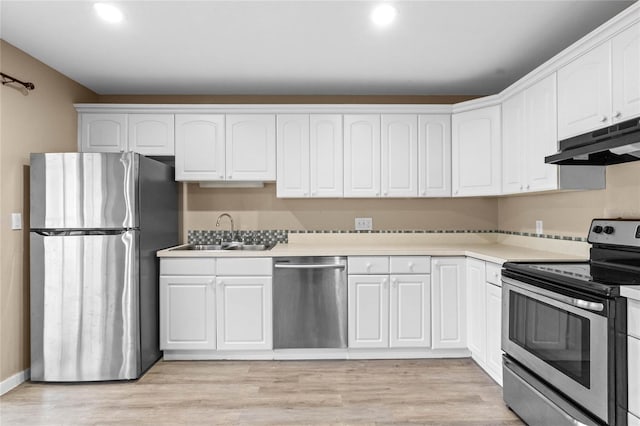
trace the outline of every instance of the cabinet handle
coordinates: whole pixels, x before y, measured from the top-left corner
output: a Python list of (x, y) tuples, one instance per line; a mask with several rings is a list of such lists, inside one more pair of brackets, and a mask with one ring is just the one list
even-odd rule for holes
[(386, 191), (382, 193), (384, 194), (382, 195), (387, 196), (388, 194), (388, 192)]
[(232, 177), (231, 173), (229, 176), (228, 174), (228, 178), (232, 178)]
[(426, 191), (422, 191), (421, 195), (424, 196), (426, 196)]
[(413, 271), (414, 266), (413, 262), (408, 262), (408, 269), (411, 271)]
[(396, 287), (397, 285), (397, 279), (393, 278), (395, 279), (391, 279), (393, 280), (391, 281), (393, 286)]
[(458, 190), (455, 190), (454, 194), (456, 195), (460, 192)]
[(530, 185), (528, 184), (526, 187), (527, 191), (528, 190), (530, 189)]
[(381, 193), (377, 192), (376, 191), (375, 196), (379, 196), (380, 194)]
[(520, 185), (520, 189), (522, 192), (523, 188), (523, 185)]
[(600, 120), (600, 122), (604, 122), (603, 123), (607, 121), (608, 120), (606, 116), (602, 116)]
[(304, 191), (303, 196), (307, 197), (309, 195), (307, 194), (309, 193), (305, 192)]
[(365, 265), (365, 267), (368, 273), (369, 271), (370, 273), (371, 265), (372, 267), (371, 263), (367, 262)]
[(616, 111), (613, 116), (613, 118), (620, 118), (622, 115), (623, 114), (619, 111)]

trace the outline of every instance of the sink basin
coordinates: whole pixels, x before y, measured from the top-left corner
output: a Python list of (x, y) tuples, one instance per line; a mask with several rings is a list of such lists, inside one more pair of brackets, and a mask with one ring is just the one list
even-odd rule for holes
[(277, 244), (245, 244), (241, 242), (225, 242), (220, 245), (200, 244), (190, 244), (183, 247), (178, 248), (175, 250), (191, 250), (214, 251), (246, 250), (247, 251), (266, 251), (271, 249)]

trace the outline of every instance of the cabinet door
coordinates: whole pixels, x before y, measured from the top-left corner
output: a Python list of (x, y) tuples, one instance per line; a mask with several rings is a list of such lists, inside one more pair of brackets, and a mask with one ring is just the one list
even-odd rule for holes
[(299, 114), (277, 115), (277, 179), (276, 188), (278, 197), (308, 197), (310, 193), (310, 185), (309, 181), (310, 169), (309, 115)]
[(578, 135), (610, 124), (609, 116), (611, 105), (611, 72), (610, 43), (606, 42), (590, 51), (558, 70), (558, 139), (562, 140), (572, 136)]
[(219, 350), (263, 349), (268, 350), (272, 349), (272, 277), (217, 277), (217, 345)]
[(524, 182), (526, 178), (523, 166), (525, 147), (525, 97), (523, 91), (502, 102), (502, 190), (503, 194), (508, 194), (519, 193), (525, 189)]
[(224, 115), (203, 115), (177, 114), (175, 118), (176, 139), (175, 144), (175, 165), (176, 181), (190, 181), (225, 180), (225, 162)]
[(501, 311), (502, 307), (501, 302), (502, 297), (501, 288), (495, 285), (486, 283), (486, 294), (485, 298), (486, 304), (486, 367), (487, 371), (494, 379), (498, 384), (502, 385), (502, 362), (501, 339)]
[(640, 22), (636, 24), (617, 35), (612, 40), (612, 117), (614, 122), (626, 120), (640, 115)]
[(389, 347), (429, 347), (431, 343), (431, 288), (429, 275), (391, 275), (390, 304), (390, 322)]
[(525, 190), (532, 191), (553, 190), (558, 188), (558, 179), (557, 174), (558, 166), (545, 163), (545, 156), (556, 153), (558, 149), (557, 135), (556, 86), (556, 77), (555, 73), (525, 90), (525, 141), (526, 145), (524, 167), (527, 176)]
[(353, 348), (384, 348), (389, 346), (389, 299), (388, 276), (384, 275), (349, 275), (348, 280), (348, 347)]
[(417, 162), (417, 116), (412, 114), (391, 114), (382, 116), (381, 121), (381, 181), (382, 197), (416, 197), (418, 192), (417, 186), (418, 182)]
[(156, 156), (173, 156), (175, 151), (174, 146), (174, 114), (129, 114), (128, 119), (128, 138), (129, 150), (145, 155)]
[(215, 283), (215, 278), (211, 276), (160, 276), (160, 349), (166, 350), (183, 349), (181, 350), (216, 349)]
[(483, 367), (486, 360), (486, 303), (485, 298), (486, 288), (486, 283), (485, 279), (486, 273), (484, 261), (471, 258), (467, 258), (466, 271), (466, 283), (468, 295), (467, 300), (467, 337), (468, 347), (472, 354), (472, 357)]
[(337, 114), (329, 115), (310, 115), (310, 184), (312, 197), (342, 197), (344, 184), (343, 179), (343, 139), (342, 116)]
[(500, 105), (452, 115), (452, 183), (454, 196), (473, 196), (496, 195), (500, 194), (501, 188), (501, 142)]
[(467, 349), (466, 332), (466, 296), (465, 273), (465, 257), (443, 257), (432, 259), (432, 306), (433, 314), (432, 334), (433, 338), (432, 343), (432, 349), (460, 348)]
[(628, 377), (628, 410), (636, 416), (640, 418), (640, 340), (628, 335), (627, 340)]
[(418, 195), (422, 197), (451, 197), (451, 115), (418, 115)]
[(274, 114), (228, 114), (226, 118), (226, 179), (237, 181), (274, 181), (276, 177), (276, 127)]
[(80, 127), (79, 136), (80, 142), (79, 147), (81, 152), (121, 152), (127, 150), (127, 114), (104, 114), (82, 113), (79, 118), (80, 122)]
[(380, 115), (344, 115), (344, 197), (380, 197), (380, 169), (381, 165)]

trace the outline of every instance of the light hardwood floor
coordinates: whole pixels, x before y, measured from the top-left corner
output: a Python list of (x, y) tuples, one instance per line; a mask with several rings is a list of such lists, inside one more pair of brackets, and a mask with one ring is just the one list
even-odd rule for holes
[(471, 359), (433, 359), (425, 360), (309, 361), (174, 361), (157, 363), (139, 381), (120, 383), (66, 384), (25, 383), (0, 398), (0, 425), (155, 424), (371, 424), (408, 423), (438, 425), (510, 425), (523, 424), (502, 402), (501, 390)]

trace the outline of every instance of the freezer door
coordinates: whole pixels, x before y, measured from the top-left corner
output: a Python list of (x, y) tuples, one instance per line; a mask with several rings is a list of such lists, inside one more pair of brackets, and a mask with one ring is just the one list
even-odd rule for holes
[(138, 231), (114, 232), (110, 234), (76, 235), (44, 235), (31, 231), (31, 379), (35, 381), (92, 381), (134, 379), (140, 375), (139, 298), (138, 265)]
[(30, 229), (100, 229), (138, 228), (137, 202), (138, 198), (136, 191), (139, 159), (138, 154), (127, 152), (125, 153), (61, 153), (31, 154), (30, 177), (31, 198), (30, 217)]

